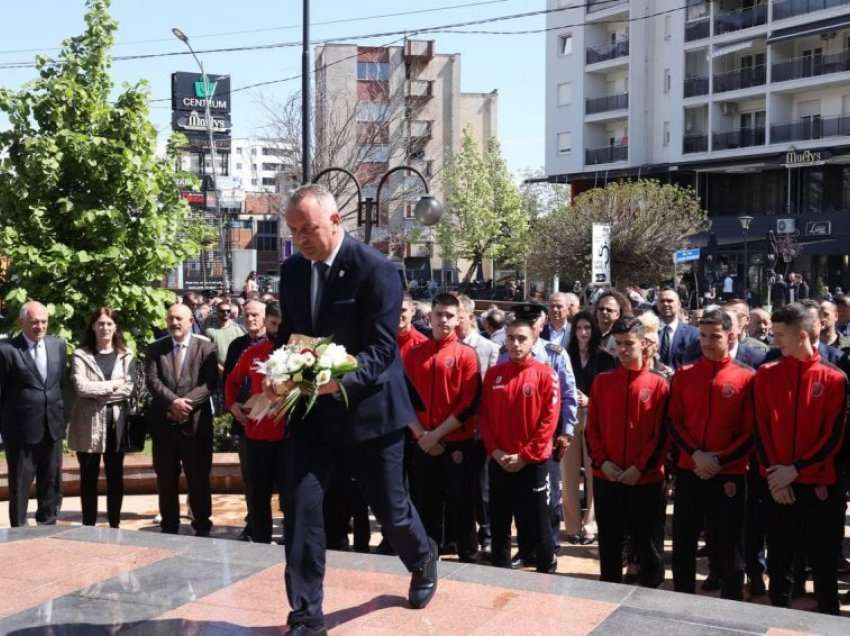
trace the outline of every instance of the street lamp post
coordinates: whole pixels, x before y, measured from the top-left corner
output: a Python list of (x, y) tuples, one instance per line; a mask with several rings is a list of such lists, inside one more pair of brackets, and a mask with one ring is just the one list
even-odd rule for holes
[(737, 217), (744, 234), (744, 270), (745, 286), (744, 291), (745, 301), (749, 302), (750, 283), (749, 276), (748, 234), (750, 227), (754, 217), (745, 215)]
[(373, 223), (373, 214), (375, 209), (379, 209), (380, 198), (383, 187), (390, 175), (400, 171), (409, 171), (420, 177), (426, 193), (418, 200), (414, 209), (414, 216), (424, 226), (430, 227), (439, 222), (443, 212), (443, 206), (436, 198), (429, 194), (429, 186), (427, 181), (420, 171), (412, 167), (403, 165), (391, 169), (383, 175), (378, 184), (375, 198), (368, 197), (363, 199), (361, 186), (355, 175), (349, 170), (339, 167), (329, 167), (318, 173), (313, 179), (313, 183), (317, 183), (320, 178), (332, 172), (339, 172), (344, 174), (353, 181), (357, 190), (357, 199), (358, 219), (363, 218), (365, 208), (364, 231), (364, 242), (370, 245)]
[(222, 277), (222, 284), (225, 291), (229, 292), (231, 287), (229, 272), (229, 261), (226, 247), (227, 243), (227, 225), (221, 207), (221, 195), (217, 175), (218, 156), (214, 136), (214, 131), (210, 103), (212, 95), (210, 93), (210, 83), (202, 62), (196, 54), (186, 34), (178, 28), (172, 28), (172, 32), (176, 38), (185, 44), (198, 65), (201, 73), (204, 86), (205, 104), (204, 111), (210, 149), (210, 155), (212, 166), (213, 187), (215, 195), (215, 210), (219, 228), (219, 239), (223, 270)]

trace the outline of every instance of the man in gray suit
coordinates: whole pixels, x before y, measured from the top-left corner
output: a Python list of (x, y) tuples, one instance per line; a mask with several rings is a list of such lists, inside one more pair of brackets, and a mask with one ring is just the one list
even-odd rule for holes
[(22, 307), (19, 320), (22, 333), (12, 339), (0, 341), (0, 420), (8, 465), (10, 523), (12, 527), (25, 525), (30, 487), (35, 478), (37, 499), (36, 521), (40, 524), (55, 524), (61, 504), (61, 484), (62, 440), (65, 435), (65, 425), (63, 395), (63, 381), (66, 363), (66, 346), (64, 340), (47, 336), (48, 312), (43, 304), (32, 301)]
[(179, 529), (178, 483), (181, 469), (185, 472), (189, 491), (189, 502), (193, 515), (192, 526), (197, 536), (208, 536), (211, 528), (211, 501), (210, 478), (212, 459), (212, 411), (211, 396), (218, 384), (219, 376), (215, 346), (207, 339), (192, 333), (193, 316), (191, 310), (184, 304), (175, 304), (169, 308), (167, 316), (168, 335), (148, 346), (145, 362), (146, 381), (153, 400), (149, 413), (149, 421), (153, 443), (153, 463), (156, 474), (162, 532), (177, 533)]

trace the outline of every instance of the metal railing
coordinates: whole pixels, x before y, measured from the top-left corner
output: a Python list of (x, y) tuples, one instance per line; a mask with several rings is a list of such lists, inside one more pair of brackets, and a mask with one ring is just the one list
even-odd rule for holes
[(771, 78), (773, 82), (778, 82), (850, 71), (850, 48), (833, 54), (799, 57), (783, 62), (773, 63)]
[(706, 95), (709, 93), (709, 77), (691, 77), (684, 80), (684, 98), (695, 96)]
[(767, 20), (767, 4), (762, 4), (750, 8), (733, 10), (733, 11), (718, 14), (715, 18), (714, 25), (714, 31), (715, 35), (719, 35), (766, 24)]
[(685, 41), (688, 42), (695, 40), (706, 38), (710, 35), (710, 18), (706, 17), (694, 21), (686, 22), (685, 27)]
[(713, 141), (712, 150), (719, 150), (750, 147), (765, 144), (765, 127), (759, 128), (744, 128), (724, 133), (714, 133), (712, 137)]
[(708, 135), (703, 133), (703, 134), (684, 135), (683, 140), (683, 153), (708, 152)]
[(589, 46), (586, 50), (586, 64), (592, 64), (622, 57), (627, 57), (629, 54), (629, 41), (625, 40), (614, 44), (608, 47), (600, 49), (595, 49)]
[(785, 0), (773, 2), (773, 12), (772, 16), (773, 20), (778, 20), (822, 10), (846, 5), (850, 4), (850, 0)]
[(794, 123), (770, 126), (770, 143), (784, 143), (788, 142), (810, 140), (839, 136), (850, 136), (850, 115), (825, 118), (814, 118)]
[(753, 87), (766, 84), (766, 65), (762, 64), (754, 66), (742, 68), (728, 72), (714, 75), (713, 89), (715, 93), (723, 92)]
[(615, 95), (597, 98), (590, 98), (586, 99), (586, 115), (609, 111), (627, 109), (629, 104), (629, 96), (626, 92), (625, 94)]
[(628, 144), (614, 145), (596, 149), (586, 149), (586, 165), (594, 165), (608, 163), (619, 162), (628, 160)]

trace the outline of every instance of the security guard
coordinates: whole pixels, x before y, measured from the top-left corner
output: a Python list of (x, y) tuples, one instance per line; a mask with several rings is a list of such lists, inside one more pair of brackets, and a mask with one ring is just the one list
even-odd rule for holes
[[(572, 439), (577, 419), (577, 399), (575, 379), (569, 357), (564, 349), (559, 345), (545, 341), (540, 336), (545, 325), (547, 307), (541, 304), (528, 302), (515, 305), (511, 307), (516, 319), (526, 320), (532, 325), (535, 341), (532, 352), (534, 358), (552, 368), (558, 376), (560, 399), (560, 411), (558, 425), (555, 432), (552, 455), (547, 464), (549, 471), (549, 480), (551, 489), (549, 503), (552, 535), (556, 553), (559, 547), (560, 527), (563, 520), (563, 513), (560, 463)], [(522, 533), (518, 533), (518, 555), (513, 561), (514, 566), (534, 566), (535, 545), (529, 545)], [(509, 358), (507, 351), (503, 350), (498, 360), (499, 364), (507, 362)]]

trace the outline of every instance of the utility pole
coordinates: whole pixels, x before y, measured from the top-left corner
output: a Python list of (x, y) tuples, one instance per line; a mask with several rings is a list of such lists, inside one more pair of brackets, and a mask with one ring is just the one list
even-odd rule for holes
[(312, 133), (311, 129), (310, 58), (310, 21), (309, 16), (310, 0), (303, 0), (303, 23), (302, 46), (302, 183), (306, 184), (312, 182), (311, 165), (311, 139)]

